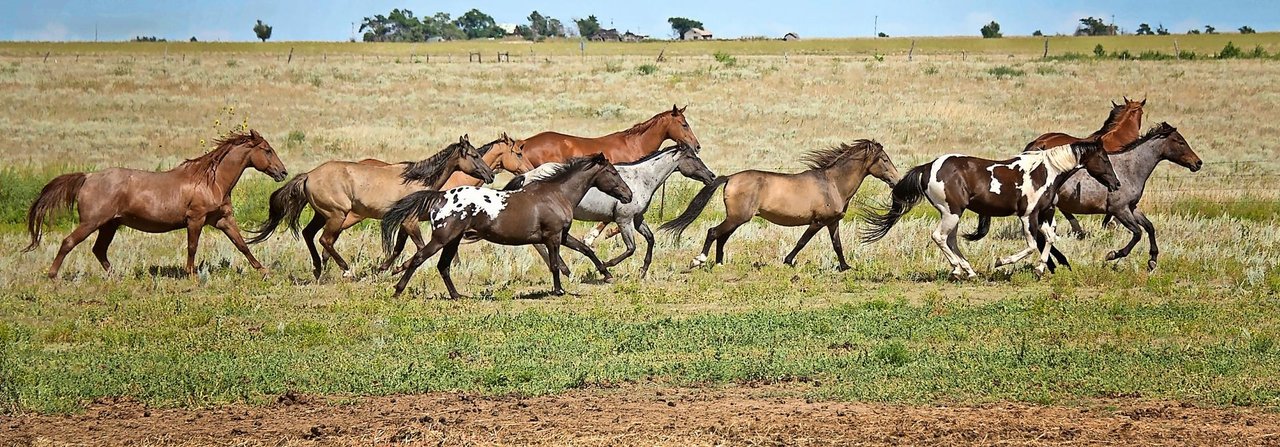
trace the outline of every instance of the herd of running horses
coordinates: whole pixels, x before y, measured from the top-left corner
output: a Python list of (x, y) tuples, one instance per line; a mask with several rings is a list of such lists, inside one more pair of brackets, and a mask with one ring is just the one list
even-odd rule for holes
[[(1055, 213), (1061, 211), (1079, 235), (1083, 235), (1074, 214), (1104, 214), (1133, 233), (1125, 247), (1107, 254), (1107, 261), (1126, 257), (1146, 231), (1150, 246), (1149, 268), (1155, 269), (1158, 251), (1153, 224), (1138, 208), (1146, 181), (1160, 161), (1169, 160), (1196, 172), (1203, 164), (1176, 128), (1164, 123), (1140, 133), (1144, 100), (1113, 105), (1101, 129), (1083, 139), (1060, 133), (1042, 134), (1011, 159), (991, 160), (963, 155), (944, 155), (900, 174), (880, 143), (868, 138), (810, 152), (802, 159), (808, 169), (792, 174), (753, 170), (717, 177), (698, 157), (701, 146), (682, 109), (675, 106), (623, 131), (592, 139), (547, 131), (519, 141), (506, 135), (476, 148), (465, 135), (436, 154), (419, 162), (388, 163), (377, 159), (327, 162), (293, 178), (271, 194), (268, 220), (245, 241), (232, 212), (231, 193), (244, 171), (251, 167), (283, 182), (289, 173), (273, 148), (258, 132), (234, 133), (218, 141), (216, 149), (162, 173), (121, 168), (61, 175), (48, 182), (28, 212), (29, 252), (39, 246), (46, 219), (53, 210), (77, 207), (79, 223), (62, 242), (47, 275), (55, 279), (68, 252), (97, 231), (92, 253), (109, 273), (108, 248), (121, 225), (155, 234), (186, 228), (188, 238), (187, 275), (195, 274), (195, 257), (202, 229), (209, 224), (223, 232), (256, 270), (267, 273), (248, 246), (266, 240), (284, 223), (306, 242), (317, 279), (330, 258), (350, 277), (353, 269), (334, 246), (342, 231), (365, 219), (380, 219), (385, 256), (377, 271), (390, 270), (409, 239), (418, 247), (415, 254), (392, 272), (401, 275), (394, 292), (401, 294), (422, 262), (439, 253), (437, 267), (452, 299), (460, 296), (449, 275), (460, 244), (481, 239), (503, 245), (536, 245), (553, 277), (553, 294), (564, 294), (560, 277), (570, 272), (560, 253), (561, 245), (587, 256), (606, 281), (612, 278), (608, 269), (635, 253), (635, 232), (647, 241), (640, 277), (646, 276), (653, 257), (654, 233), (643, 219), (656, 191), (675, 171), (705, 184), (682, 214), (659, 228), (678, 235), (693, 223), (719, 189), (724, 189), (725, 220), (710, 228), (693, 266), (703, 265), (714, 242), (717, 264), (723, 263), (725, 243), (738, 227), (757, 216), (778, 225), (808, 227), (784, 260), (789, 266), (817, 231), (828, 230), (841, 272), (847, 269), (839, 228), (863, 180), (870, 175), (893, 188), (887, 208), (864, 207), (861, 240), (867, 244), (881, 239), (923, 197), (941, 214), (931, 236), (951, 265), (953, 279), (977, 275), (956, 245), (960, 216), (967, 210), (980, 216), (977, 231), (964, 237), (975, 241), (987, 235), (991, 217), (1017, 216), (1028, 247), (995, 263), (998, 268), (1035, 254), (1034, 269), (1038, 276), (1069, 262), (1055, 246)], [(622, 254), (603, 262), (590, 247), (607, 223), (615, 223), (627, 249)], [(600, 222), (584, 242), (569, 233), (573, 220)], [(485, 188), (498, 169), (518, 175), (501, 190)], [(304, 227), (299, 220), (308, 205), (314, 215)], [(421, 232), (422, 221), (430, 224), (427, 238)]]

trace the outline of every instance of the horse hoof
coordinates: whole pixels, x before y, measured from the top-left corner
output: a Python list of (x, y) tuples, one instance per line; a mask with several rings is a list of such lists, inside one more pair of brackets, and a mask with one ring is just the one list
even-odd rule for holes
[(259, 273), (263, 276), (264, 279), (272, 277), (271, 276), (271, 272), (269, 269), (265, 268), (262, 268), (258, 269)]
[(613, 283), (614, 281), (614, 277), (610, 275), (607, 275), (602, 278), (602, 282), (609, 283)]
[(839, 272), (844, 272), (850, 270), (851, 267), (847, 265), (840, 265), (836, 267), (836, 271)]
[(1106, 261), (1112, 261), (1117, 259), (1120, 257), (1116, 251), (1110, 251), (1112, 252), (1108, 252), (1105, 258)]
[(1157, 265), (1157, 261), (1153, 259), (1154, 260), (1149, 260), (1148, 265), (1148, 272), (1153, 271), (1156, 269)]
[(551, 291), (551, 294), (557, 296), (562, 296), (566, 294), (566, 292), (562, 289), (556, 289)]

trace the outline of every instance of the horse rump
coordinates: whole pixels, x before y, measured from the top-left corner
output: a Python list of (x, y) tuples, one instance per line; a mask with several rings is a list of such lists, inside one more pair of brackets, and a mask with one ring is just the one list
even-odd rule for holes
[(29, 245), (22, 250), (28, 252), (33, 250), (39, 245), (42, 235), (44, 223), (50, 213), (59, 209), (68, 209), (75, 204), (77, 197), (87, 178), (87, 173), (72, 173), (58, 176), (45, 185), (41, 192), (31, 206), (27, 216), (28, 230), (31, 240)]

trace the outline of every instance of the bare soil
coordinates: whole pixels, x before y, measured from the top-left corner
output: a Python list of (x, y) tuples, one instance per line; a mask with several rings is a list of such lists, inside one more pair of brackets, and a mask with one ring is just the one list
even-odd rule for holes
[(288, 392), (271, 405), (235, 405), (205, 409), (154, 409), (133, 400), (102, 400), (88, 405), (82, 414), (0, 416), (0, 445), (359, 445), (403, 443), (422, 445), (906, 445), (932, 444), (965, 445), (1135, 444), (1140, 445), (1280, 445), (1280, 415), (1255, 408), (1206, 408), (1184, 403), (1127, 398), (1088, 401), (1077, 406), (1040, 406), (1015, 402), (974, 406), (928, 406), (808, 401), (788, 387), (662, 388), (635, 385), (616, 388), (579, 390), (546, 397), (478, 397), (454, 392), (346, 399), (303, 396)]

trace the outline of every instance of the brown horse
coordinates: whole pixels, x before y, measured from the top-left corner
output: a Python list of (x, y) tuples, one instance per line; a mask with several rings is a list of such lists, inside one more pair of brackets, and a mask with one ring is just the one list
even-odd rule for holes
[[(534, 169), (534, 167), (524, 155), (524, 141), (512, 139), (504, 132), (499, 139), (482, 146), (478, 150), (484, 163), (496, 172), (501, 170), (517, 175), (522, 175)], [(447, 190), (459, 186), (479, 186), (486, 183), (482, 180), (461, 171), (453, 173), (439, 190)]]
[(1108, 117), (1101, 128), (1085, 138), (1079, 138), (1063, 133), (1048, 133), (1041, 135), (1026, 145), (1024, 151), (1042, 150), (1077, 143), (1100, 143), (1106, 152), (1117, 152), (1139, 137), (1141, 129), (1141, 123), (1146, 99), (1139, 101), (1132, 101), (1123, 96), (1124, 103), (1118, 105), (1112, 102), (1113, 108)]
[(251, 266), (266, 275), (267, 271), (251, 253), (241, 235), (233, 213), (230, 194), (246, 168), (252, 167), (280, 182), (287, 177), (287, 170), (269, 143), (252, 129), (248, 134), (233, 133), (218, 141), (216, 149), (199, 157), (191, 159), (168, 171), (155, 172), (121, 168), (111, 168), (96, 172), (67, 174), (57, 177), (47, 184), (29, 210), (27, 224), (32, 243), (23, 251), (31, 251), (39, 245), (44, 221), (51, 211), (76, 205), (80, 223), (63, 241), (48, 273), (49, 278), (56, 278), (66, 255), (93, 232), (99, 232), (92, 251), (105, 271), (111, 272), (111, 265), (107, 257), (108, 249), (119, 227), (124, 226), (151, 233), (161, 233), (186, 228), (188, 237), (186, 272), (191, 276), (195, 271), (195, 257), (201, 232), (205, 225), (212, 225), (222, 231), (248, 260)]
[(758, 215), (775, 224), (786, 226), (808, 226), (793, 250), (783, 259), (785, 264), (794, 265), (795, 256), (822, 227), (828, 230), (839, 264), (836, 270), (843, 271), (849, 268), (844, 256), (838, 226), (845, 215), (850, 201), (867, 175), (871, 175), (892, 186), (898, 181), (899, 175), (894, 164), (878, 142), (864, 139), (827, 149), (810, 152), (804, 159), (810, 169), (794, 175), (754, 170), (749, 170), (718, 178), (702, 189), (683, 213), (675, 219), (662, 225), (659, 229), (674, 232), (677, 236), (695, 220), (721, 185), (725, 185), (724, 200), (726, 215), (724, 221), (708, 230), (702, 251), (693, 261), (694, 268), (705, 263), (712, 241), (716, 242), (716, 264), (723, 264), (723, 245), (738, 227)]
[(594, 138), (569, 135), (555, 132), (544, 132), (525, 139), (524, 153), (534, 167), (551, 162), (563, 163), (574, 157), (590, 156), (598, 153), (603, 154), (610, 163), (621, 163), (632, 162), (658, 150), (665, 141), (669, 139), (694, 149), (700, 149), (700, 145), (690, 126), (684, 113), (685, 108), (678, 108), (673, 105), (672, 110), (662, 112), (625, 130)]
[[(268, 219), (249, 242), (256, 243), (266, 240), (284, 220), (296, 236), (301, 212), (309, 204), (316, 213), (302, 232), (313, 262), (313, 273), (318, 280), (326, 260), (315, 247), (315, 235), (323, 229), (319, 242), (328, 256), (332, 258), (344, 272), (343, 277), (354, 276), (349, 265), (333, 247), (342, 231), (367, 218), (380, 219), (394, 202), (416, 191), (440, 189), (454, 171), (461, 171), (487, 182), (492, 181), (493, 173), (481, 159), (478, 152), (465, 136), (430, 158), (414, 163), (409, 162), (390, 165), (371, 159), (360, 162), (329, 161), (308, 172), (295, 177), (271, 195)], [(416, 226), (405, 231), (420, 249), (424, 244)], [(377, 268), (384, 271), (394, 259), (388, 258)]]
[(437, 265), (451, 298), (460, 298), (449, 274), (453, 259), (464, 236), (470, 234), (495, 243), (507, 245), (545, 244), (549, 253), (547, 262), (553, 277), (553, 295), (564, 295), (560, 277), (562, 262), (559, 249), (561, 245), (586, 254), (607, 281), (612, 278), (606, 267), (586, 245), (569, 235), (575, 208), (591, 188), (596, 188), (625, 205), (632, 200), (632, 191), (614, 167), (600, 153), (590, 157), (574, 158), (541, 180), (511, 192), (464, 186), (445, 191), (425, 191), (412, 194), (397, 202), (386, 214), (382, 223), (384, 248), (390, 250), (395, 240), (397, 231), (416, 226), (417, 221), (424, 218), (432, 224), (431, 242), (403, 265), (404, 274), (395, 287), (395, 296), (401, 295), (419, 266), (438, 251), (443, 250)]

